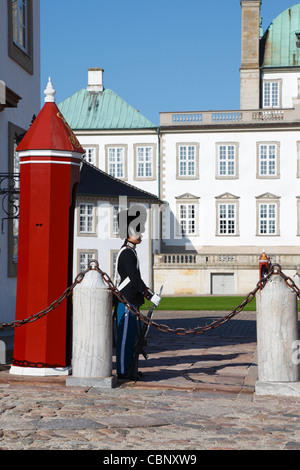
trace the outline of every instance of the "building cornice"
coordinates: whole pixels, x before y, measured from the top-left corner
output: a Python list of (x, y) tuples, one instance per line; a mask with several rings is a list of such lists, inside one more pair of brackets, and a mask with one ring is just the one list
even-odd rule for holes
[(78, 136), (83, 136), (81, 135), (87, 136), (110, 135), (157, 135), (158, 129), (160, 128), (156, 128), (134, 129), (78, 129), (73, 129), (74, 134)]
[(230, 131), (235, 132), (260, 131), (276, 131), (280, 130), (291, 131), (300, 131), (300, 120), (299, 122), (287, 123), (278, 122), (276, 123), (270, 123), (242, 124), (228, 125), (224, 124), (218, 125), (208, 125), (194, 126), (190, 125), (182, 126), (177, 125), (175, 126), (161, 126), (160, 129), (161, 133), (176, 133), (180, 132), (191, 133), (218, 132), (226, 132)]
[(7, 87), (5, 87), (5, 102), (0, 102), (0, 112), (4, 110), (6, 108), (17, 108), (19, 102), (22, 98), (16, 93), (14, 91)]
[(300, 66), (294, 66), (288, 67), (290, 66), (287, 66), (283, 67), (261, 67), (261, 72), (265, 74), (270, 73), (300, 73)]

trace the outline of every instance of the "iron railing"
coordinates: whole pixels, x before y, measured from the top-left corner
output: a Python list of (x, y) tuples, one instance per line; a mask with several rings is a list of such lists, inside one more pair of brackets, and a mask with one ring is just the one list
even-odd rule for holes
[(2, 198), (1, 203), (4, 214), (8, 217), (2, 217), (1, 224), (1, 233), (4, 234), (4, 220), (17, 219), (19, 218), (19, 197), (20, 177), (20, 173), (0, 173), (0, 197)]

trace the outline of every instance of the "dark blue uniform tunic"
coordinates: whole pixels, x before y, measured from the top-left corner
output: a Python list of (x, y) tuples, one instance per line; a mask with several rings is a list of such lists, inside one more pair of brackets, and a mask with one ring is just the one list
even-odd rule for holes
[[(141, 277), (137, 255), (135, 248), (135, 244), (126, 240), (119, 254), (116, 268), (120, 277), (119, 287), (122, 294), (130, 304), (138, 308), (144, 303), (144, 298), (151, 299), (153, 292), (146, 286)], [(123, 376), (128, 376), (133, 357), (134, 347), (137, 334), (137, 318), (124, 304), (120, 302), (117, 308), (117, 317), (118, 331), (116, 352), (117, 374)], [(122, 289), (122, 283), (126, 284)]]

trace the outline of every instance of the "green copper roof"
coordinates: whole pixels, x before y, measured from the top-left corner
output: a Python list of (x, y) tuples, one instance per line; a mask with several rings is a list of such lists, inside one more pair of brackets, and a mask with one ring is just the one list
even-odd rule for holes
[(265, 33), (261, 41), (262, 51), (261, 49), (262, 67), (291, 67), (300, 65), (300, 38), (296, 35), (300, 33), (300, 4), (296, 4), (283, 12), (273, 21)]
[(86, 129), (136, 129), (155, 128), (157, 126), (143, 116), (135, 109), (128, 104), (110, 89), (106, 89), (102, 92), (93, 92), (82, 89), (58, 104), (58, 107), (68, 123), (73, 130)]

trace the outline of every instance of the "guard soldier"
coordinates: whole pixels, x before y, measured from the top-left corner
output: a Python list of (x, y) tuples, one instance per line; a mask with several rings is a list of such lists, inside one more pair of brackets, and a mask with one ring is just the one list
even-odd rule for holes
[[(119, 226), (120, 234), (124, 233), (124, 222), (126, 229), (125, 234), (126, 238), (117, 258), (116, 269), (120, 279), (118, 289), (130, 304), (138, 309), (144, 302), (144, 298), (151, 301), (157, 307), (161, 299), (159, 295), (154, 293), (144, 282), (141, 277), (138, 258), (136, 250), (136, 246), (142, 242), (142, 234), (146, 217), (140, 210), (136, 215), (130, 216), (127, 211), (123, 211), (119, 216)], [(138, 320), (136, 316), (126, 307), (124, 303), (119, 302), (117, 306), (117, 328), (116, 362), (118, 379), (133, 380), (137, 380), (142, 375), (137, 373), (132, 376), (132, 364), (134, 352), (134, 347), (138, 332), (137, 324)], [(130, 211), (132, 214), (132, 207)]]
[(264, 251), (263, 252), (260, 257), (259, 262), (259, 279), (261, 279), (269, 273), (270, 265), (270, 260), (269, 258)]

